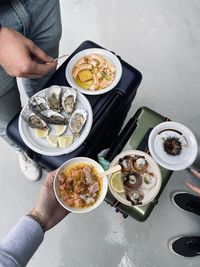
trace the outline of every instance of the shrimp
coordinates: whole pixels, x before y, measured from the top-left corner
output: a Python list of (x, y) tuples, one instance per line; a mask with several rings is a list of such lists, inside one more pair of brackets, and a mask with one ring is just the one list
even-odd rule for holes
[(77, 62), (75, 66), (78, 67), (78, 66), (88, 62), (88, 58), (86, 57), (81, 58), (78, 62)]
[(100, 82), (96, 75), (94, 73), (93, 75), (93, 83), (90, 87), (89, 89), (91, 90), (95, 90), (99, 88)]
[(104, 58), (98, 54), (92, 54), (91, 57), (91, 59), (97, 60), (99, 63), (99, 67), (100, 67), (106, 64), (106, 62)]
[(74, 68), (72, 75), (75, 79), (76, 78), (79, 72), (83, 70), (90, 69), (88, 70), (92, 70), (92, 65), (91, 64), (87, 64), (85, 63), (78, 66), (75, 66), (75, 70)]
[(114, 75), (109, 75), (110, 80), (109, 78), (109, 80), (104, 78), (101, 82), (100, 84), (100, 88), (104, 88), (108, 86), (112, 83), (114, 79)]

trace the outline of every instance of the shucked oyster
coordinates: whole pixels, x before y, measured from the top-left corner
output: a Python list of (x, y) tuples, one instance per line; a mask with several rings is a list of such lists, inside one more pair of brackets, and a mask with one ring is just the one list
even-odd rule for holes
[(72, 114), (76, 100), (76, 89), (68, 87), (62, 97), (62, 106), (66, 112), (66, 113), (70, 115), (71, 114)]
[(70, 129), (74, 136), (79, 137), (80, 133), (80, 132), (82, 129), (87, 119), (87, 112), (85, 110), (81, 109), (78, 109), (73, 112), (69, 121), (69, 125)]
[(62, 108), (61, 105), (61, 91), (62, 91), (60, 86), (54, 85), (52, 86), (47, 89), (46, 90), (45, 97), (46, 95), (46, 100), (48, 104), (49, 105), (51, 110), (58, 112), (60, 112)]
[(23, 110), (21, 114), (23, 119), (24, 119), (31, 128), (38, 129), (47, 129), (48, 127), (44, 120), (42, 120), (39, 116), (32, 112), (32, 110), (28, 109), (24, 109), (26, 110)]
[(50, 110), (45, 110), (40, 112), (40, 117), (42, 117), (47, 123), (57, 125), (63, 125), (67, 124), (67, 118), (64, 117), (64, 116), (57, 112)]
[(39, 115), (42, 111), (46, 110), (50, 110), (50, 108), (46, 101), (43, 97), (36, 96), (32, 96), (34, 97), (31, 97), (28, 103), (29, 103), (29, 106), (32, 111)]

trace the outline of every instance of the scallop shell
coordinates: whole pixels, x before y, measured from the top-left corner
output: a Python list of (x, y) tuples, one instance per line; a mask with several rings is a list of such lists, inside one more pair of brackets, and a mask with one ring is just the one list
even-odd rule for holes
[(31, 97), (28, 103), (31, 110), (37, 114), (39, 115), (42, 111), (49, 110), (50, 110), (50, 108), (46, 101), (43, 97), (36, 96), (32, 96), (34, 97)]
[(45, 129), (45, 128), (47, 129), (48, 127), (45, 121), (33, 112), (32, 110), (28, 109), (23, 109), (21, 115), (22, 117), (31, 128), (38, 129)]
[(63, 125), (67, 124), (67, 118), (62, 115), (59, 113), (52, 110), (43, 110), (45, 111), (41, 111), (40, 116), (41, 117), (48, 123), (50, 124), (59, 125)]
[(65, 110), (68, 115), (72, 114), (76, 100), (76, 89), (68, 87), (67, 86), (66, 92), (63, 94), (62, 99), (62, 106), (64, 110)]
[(47, 89), (46, 90), (45, 94), (46, 100), (48, 104), (49, 105), (51, 110), (58, 112), (60, 112), (62, 110), (61, 101), (61, 93), (62, 91), (60, 86), (54, 85), (52, 86)]
[(79, 137), (81, 131), (87, 119), (87, 112), (85, 110), (81, 109), (78, 109), (73, 112), (71, 117), (69, 121), (69, 125), (70, 129), (74, 136)]

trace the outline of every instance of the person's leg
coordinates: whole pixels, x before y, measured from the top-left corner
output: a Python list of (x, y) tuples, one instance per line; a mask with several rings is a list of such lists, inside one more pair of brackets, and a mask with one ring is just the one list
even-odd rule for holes
[[(61, 32), (62, 30), (61, 25), (60, 8), (58, 0), (43, 0), (39, 1), (31, 0), (27, 0), (24, 2), (26, 8), (29, 13), (30, 19), (30, 26), (29, 33), (27, 37), (32, 40), (35, 44), (43, 50), (50, 56), (55, 59), (58, 55), (59, 47), (59, 43), (61, 36)], [(30, 97), (37, 92), (42, 89), (53, 73), (51, 73), (40, 79), (22, 79), (27, 95)]]

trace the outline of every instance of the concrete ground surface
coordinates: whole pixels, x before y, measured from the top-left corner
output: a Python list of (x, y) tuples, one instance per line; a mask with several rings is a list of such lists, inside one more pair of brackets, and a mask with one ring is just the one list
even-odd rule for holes
[[(140, 106), (148, 106), (156, 111), (188, 126), (198, 138), (200, 134), (199, 111), (200, 92), (199, 88), (200, 80), (200, 0), (151, 0), (62, 0), (61, 5), (63, 28), (60, 53), (70, 53), (82, 42), (87, 39), (92, 40), (120, 55), (126, 61), (141, 71), (143, 75), (143, 79), (128, 116), (129, 119)], [(129, 217), (125, 219), (111, 207), (104, 203), (93, 212), (83, 215), (77, 215), (71, 214), (52, 230), (46, 233), (44, 241), (29, 263), (29, 267), (160, 267), (199, 266), (200, 258), (180, 258), (169, 252), (167, 244), (171, 238), (181, 235), (200, 235), (200, 217), (181, 211), (174, 207), (170, 201), (170, 194), (177, 190), (186, 190), (185, 181), (190, 181), (200, 185), (190, 173), (186, 171), (174, 172), (159, 200), (158, 204), (147, 221), (140, 223)], [(44, 177), (39, 182), (30, 182), (25, 179), (20, 171), (16, 154), (7, 144), (0, 140), (1, 151), (0, 156), (0, 208), (1, 212), (0, 221), (0, 239), (2, 239), (20, 217), (30, 211), (38, 195), (39, 189)]]

